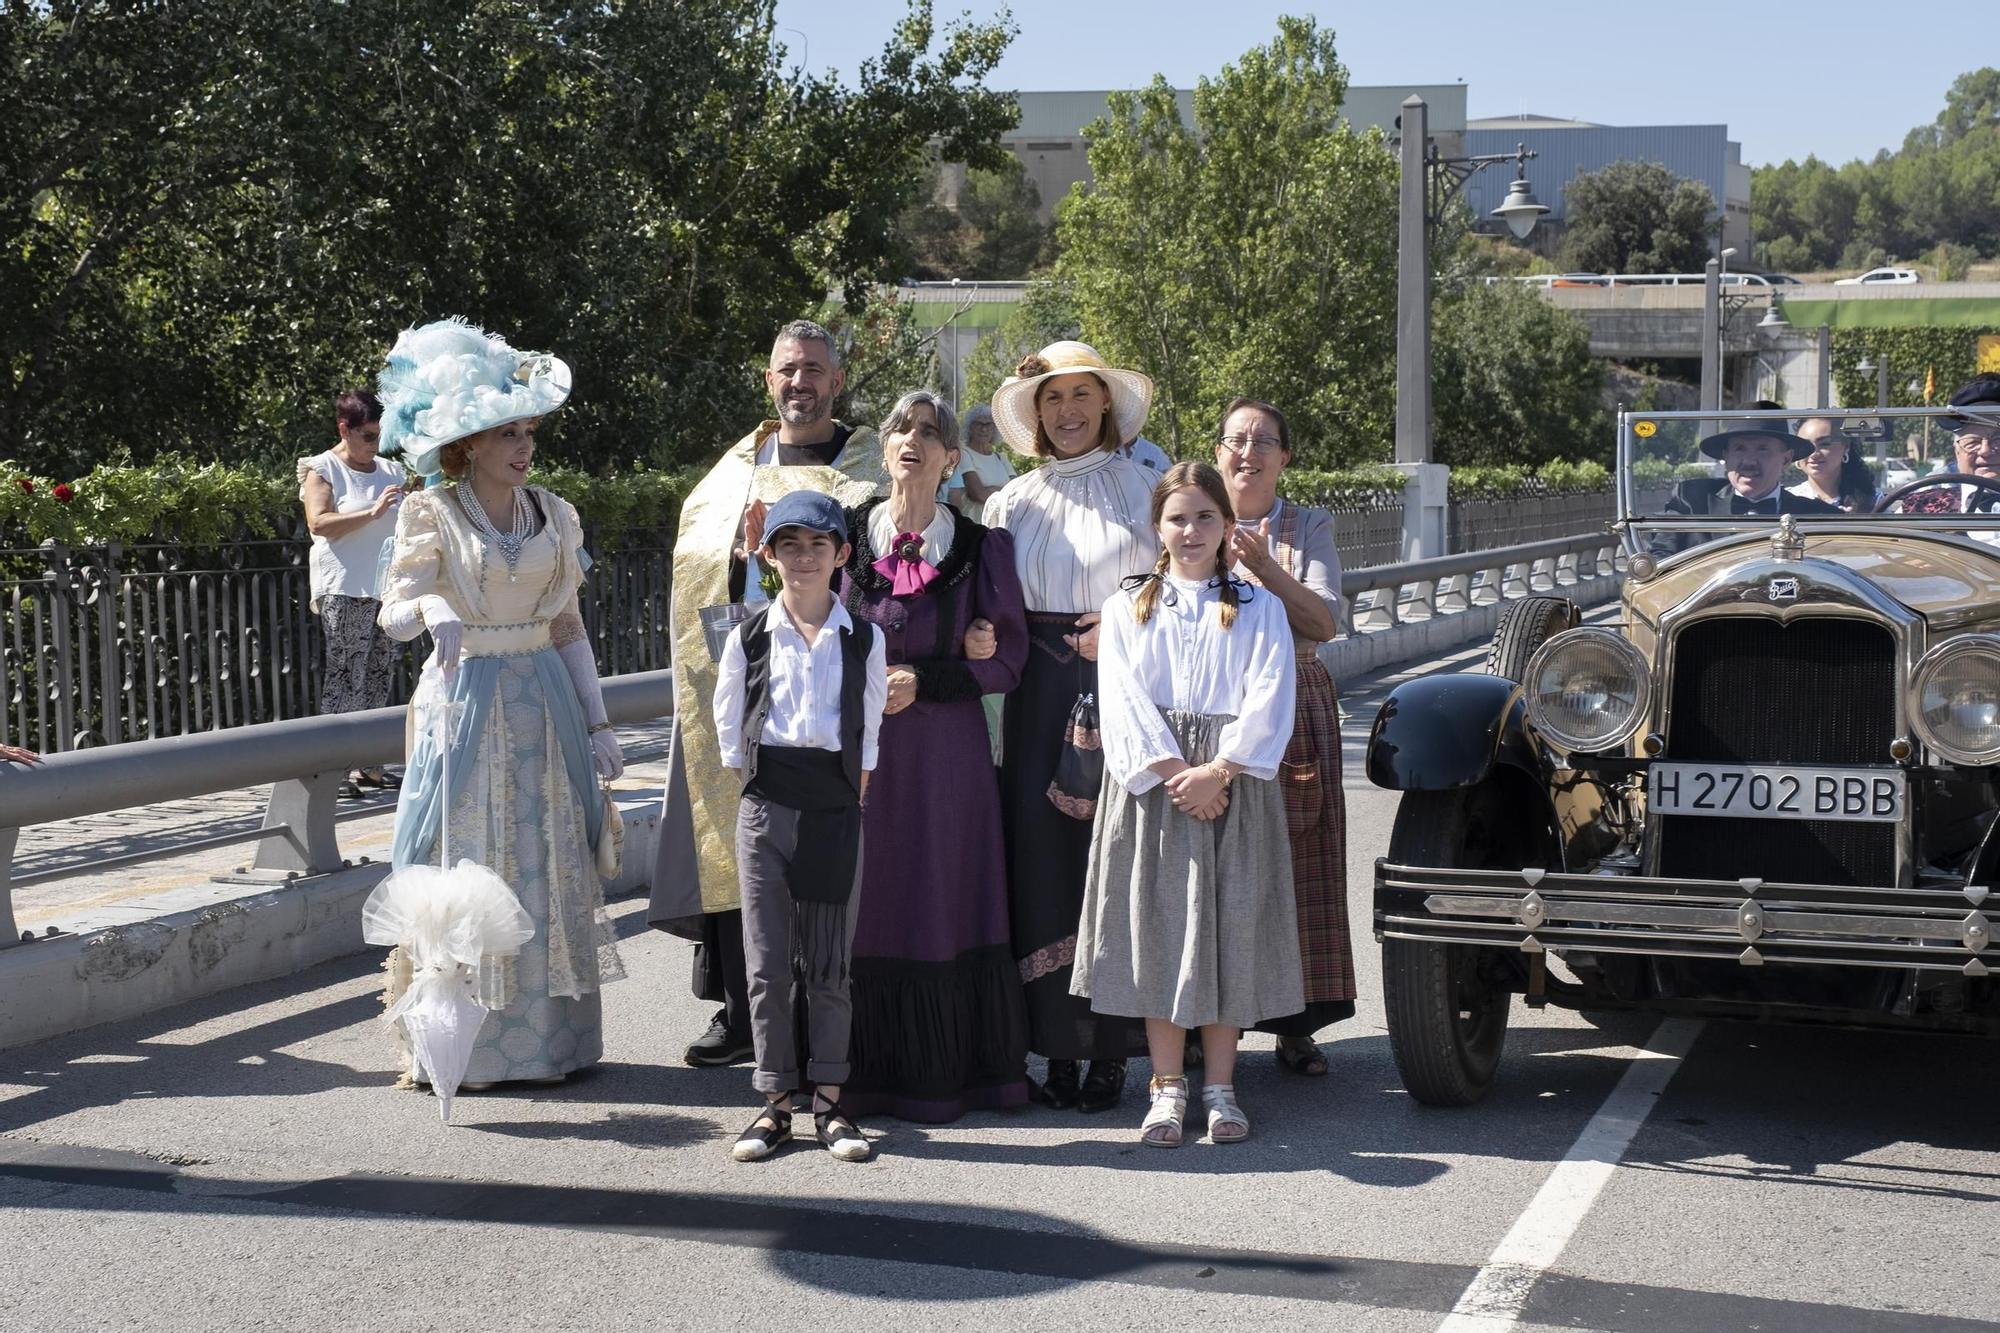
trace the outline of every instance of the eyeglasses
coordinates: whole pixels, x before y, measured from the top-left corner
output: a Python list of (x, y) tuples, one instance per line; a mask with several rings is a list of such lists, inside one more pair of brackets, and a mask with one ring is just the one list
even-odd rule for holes
[(1953, 440), (1955, 447), (1967, 449), (1978, 448), (1992, 449), (2000, 447), (2000, 436), (1992, 431), (1962, 431), (1954, 435)]
[(1242, 454), (1253, 451), (1261, 455), (1267, 455), (1282, 449), (1282, 443), (1278, 438), (1269, 436), (1244, 436), (1236, 435), (1222, 437), (1219, 442), (1222, 448), (1236, 454)]

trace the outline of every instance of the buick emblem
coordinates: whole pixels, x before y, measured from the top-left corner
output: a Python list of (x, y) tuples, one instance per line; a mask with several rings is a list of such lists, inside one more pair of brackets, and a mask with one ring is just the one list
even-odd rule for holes
[(1796, 601), (1799, 595), (1799, 580), (1795, 577), (1777, 577), (1770, 580), (1768, 588), (1768, 598), (1772, 601)]

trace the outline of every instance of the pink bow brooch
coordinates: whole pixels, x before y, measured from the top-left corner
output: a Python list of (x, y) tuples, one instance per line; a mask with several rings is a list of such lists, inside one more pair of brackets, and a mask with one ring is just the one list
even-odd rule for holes
[(938, 574), (937, 569), (922, 558), (923, 538), (921, 533), (904, 532), (897, 535), (891, 546), (891, 553), (874, 562), (873, 569), (890, 580), (892, 596), (910, 596), (921, 593)]

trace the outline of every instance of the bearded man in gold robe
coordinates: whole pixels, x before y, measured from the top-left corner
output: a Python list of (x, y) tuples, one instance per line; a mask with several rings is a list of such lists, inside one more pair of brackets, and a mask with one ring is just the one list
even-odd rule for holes
[[(751, 540), (760, 533), (765, 506), (793, 490), (813, 488), (852, 506), (888, 490), (881, 451), (873, 429), (843, 425), (832, 413), (845, 381), (838, 350), (828, 330), (813, 321), (795, 320), (778, 331), (764, 378), (778, 416), (762, 422), (724, 455), (685, 500), (672, 564), (671, 615), (675, 705), (666, 788), (648, 916), (649, 925), (696, 942), (694, 988), (698, 997), (722, 1003), (707, 1032), (685, 1052), (690, 1066), (730, 1065), (752, 1057), (734, 834), (741, 791), (736, 776), (722, 767), (710, 707), (717, 671), (703, 624), (702, 609), (767, 602)], [(710, 619), (720, 624), (729, 614), (711, 609)]]

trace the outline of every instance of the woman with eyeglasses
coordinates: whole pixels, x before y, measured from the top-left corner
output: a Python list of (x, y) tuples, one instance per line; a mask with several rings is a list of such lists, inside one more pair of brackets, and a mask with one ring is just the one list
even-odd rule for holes
[(1238, 518), (1230, 540), (1238, 574), (1274, 595), (1284, 607), (1294, 638), (1297, 707), (1293, 733), (1277, 778), (1285, 797), (1305, 987), (1305, 1009), (1298, 1014), (1257, 1024), (1257, 1030), (1275, 1034), (1281, 1067), (1299, 1075), (1323, 1076), (1329, 1068), (1315, 1037), (1320, 1030), (1354, 1014), (1356, 986), (1347, 910), (1345, 823), (1339, 714), (1334, 681), (1316, 654), (1319, 645), (1336, 637), (1342, 625), (1341, 572), (1331, 513), (1280, 499), (1277, 486), (1292, 453), (1284, 414), (1267, 402), (1239, 397), (1227, 406), (1214, 454)]

